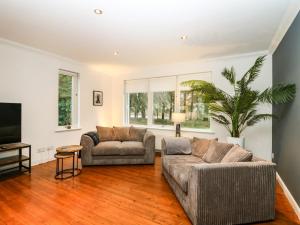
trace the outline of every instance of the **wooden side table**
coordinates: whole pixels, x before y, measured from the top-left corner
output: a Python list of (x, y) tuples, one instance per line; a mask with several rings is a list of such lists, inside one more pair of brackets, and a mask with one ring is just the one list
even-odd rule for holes
[[(81, 172), (81, 169), (79, 169), (79, 165), (78, 158), (79, 153), (82, 148), (82, 146), (78, 145), (68, 145), (70, 146), (66, 146), (58, 147), (56, 150), (57, 153), (55, 154), (56, 162), (56, 173), (55, 178), (58, 179), (66, 179), (72, 177), (78, 176)], [(66, 169), (65, 170), (63, 164), (65, 158), (72, 158), (72, 168)], [(66, 174), (71, 174), (67, 176), (63, 176)], [(76, 159), (76, 167), (75, 164), (75, 157)], [(61, 162), (61, 169), (60, 166), (60, 160)]]

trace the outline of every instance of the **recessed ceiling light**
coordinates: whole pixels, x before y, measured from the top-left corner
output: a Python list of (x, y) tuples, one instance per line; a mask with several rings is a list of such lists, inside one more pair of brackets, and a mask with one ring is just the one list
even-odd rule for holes
[(103, 11), (99, 9), (95, 9), (94, 12), (95, 14), (99, 15), (103, 14)]
[(120, 52), (116, 51), (114, 53), (115, 56), (119, 55), (119, 53)]
[(184, 35), (180, 37), (182, 41), (183, 40), (186, 40), (188, 38), (187, 35)]

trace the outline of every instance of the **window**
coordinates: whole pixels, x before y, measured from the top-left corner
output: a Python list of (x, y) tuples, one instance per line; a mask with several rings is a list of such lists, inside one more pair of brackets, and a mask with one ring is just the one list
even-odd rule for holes
[(71, 128), (72, 127), (78, 127), (78, 84), (79, 74), (77, 73), (72, 72), (63, 70), (59, 70), (59, 88), (58, 93), (59, 91), (58, 98), (58, 126)]
[(210, 126), (210, 122), (208, 108), (207, 104), (203, 103), (200, 93), (191, 90), (187, 87), (181, 86), (181, 82), (191, 80), (203, 80), (211, 82), (211, 72), (206, 72), (202, 73), (153, 78), (132, 80), (125, 81), (125, 123), (136, 125), (169, 126), (173, 126), (172, 117), (173, 112), (181, 112), (186, 114), (186, 121), (182, 123), (182, 127), (196, 129), (208, 129)]
[(129, 96), (129, 123), (132, 124), (136, 124), (147, 125), (147, 119), (148, 101), (148, 97), (147, 93), (130, 93)]
[(175, 104), (175, 93), (174, 91), (170, 91), (168, 92), (154, 92), (153, 95), (153, 124), (167, 125), (171, 125), (173, 124), (172, 119), (172, 113), (174, 112)]
[(186, 121), (182, 123), (182, 127), (191, 128), (203, 128), (201, 129), (209, 128), (210, 126), (209, 118), (208, 113), (208, 108), (207, 104), (203, 103), (201, 95), (199, 93), (192, 91), (181, 91), (180, 94), (180, 112), (186, 114)]

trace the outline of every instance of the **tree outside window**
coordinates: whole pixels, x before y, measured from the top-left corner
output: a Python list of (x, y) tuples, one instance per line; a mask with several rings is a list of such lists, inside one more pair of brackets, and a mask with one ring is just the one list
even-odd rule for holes
[(130, 93), (129, 96), (129, 120), (130, 124), (137, 124), (146, 125), (147, 123), (147, 115), (148, 101), (148, 97), (147, 93)]
[(172, 119), (172, 113), (174, 112), (175, 104), (175, 93), (174, 91), (171, 91), (167, 92), (154, 92), (153, 95), (153, 122), (154, 124), (167, 125), (171, 125), (173, 124)]
[(72, 76), (61, 74), (59, 74), (59, 103), (58, 101), (59, 118), (58, 125), (61, 126), (71, 125), (72, 123)]

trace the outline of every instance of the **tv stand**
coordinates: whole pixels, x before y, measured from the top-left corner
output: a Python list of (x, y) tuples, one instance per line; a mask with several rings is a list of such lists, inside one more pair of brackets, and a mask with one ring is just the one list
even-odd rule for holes
[[(6, 144), (0, 145), (0, 171), (0, 175), (5, 172), (16, 170), (14, 171), (18, 172), (27, 172), (31, 173), (31, 145), (22, 143), (13, 143), (11, 144)], [(11, 151), (15, 151), (18, 150), (18, 154), (12, 156), (2, 157), (1, 156), (2, 153)], [(22, 152), (24, 148), (28, 148), (28, 157), (27, 155), (23, 155)], [(18, 164), (18, 166), (11, 167), (3, 169), (1, 169), (2, 167), (6, 167), (14, 164)], [(23, 165), (23, 161), (28, 161), (28, 166)]]

